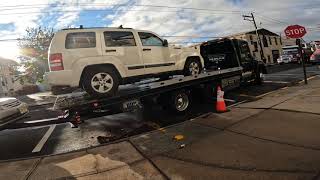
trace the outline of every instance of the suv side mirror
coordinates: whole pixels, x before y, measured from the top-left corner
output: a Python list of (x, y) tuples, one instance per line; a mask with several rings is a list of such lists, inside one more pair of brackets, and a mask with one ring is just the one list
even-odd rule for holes
[(165, 39), (164, 38), (163, 45), (164, 47), (168, 47), (168, 41)]

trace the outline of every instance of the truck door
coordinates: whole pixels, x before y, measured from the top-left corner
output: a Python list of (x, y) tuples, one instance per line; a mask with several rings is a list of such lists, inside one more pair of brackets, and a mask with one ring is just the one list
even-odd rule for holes
[(175, 63), (175, 62), (170, 59), (169, 47), (167, 47), (163, 45), (163, 41), (159, 37), (154, 34), (147, 32), (138, 32), (139, 37), (140, 37), (142, 48), (142, 57), (145, 68), (145, 73), (148, 74), (152, 74), (171, 71), (173, 70)]
[(136, 39), (133, 34), (134, 33), (129, 30), (125, 30), (121, 31), (104, 31), (103, 34), (103, 40), (104, 38), (102, 45), (103, 54), (106, 60), (106, 64), (109, 61), (113, 61), (114, 64), (118, 64), (122, 67), (124, 67), (126, 72), (127, 76), (135, 76), (144, 74), (144, 67), (143, 62), (141, 58), (140, 50), (137, 45)]
[(238, 41), (238, 48), (236, 48), (238, 52), (239, 56), (240, 63), (243, 68), (243, 70), (242, 77), (245, 79), (251, 79), (255, 70), (255, 66), (252, 55), (251, 55), (249, 47), (247, 43), (248, 42), (242, 41)]

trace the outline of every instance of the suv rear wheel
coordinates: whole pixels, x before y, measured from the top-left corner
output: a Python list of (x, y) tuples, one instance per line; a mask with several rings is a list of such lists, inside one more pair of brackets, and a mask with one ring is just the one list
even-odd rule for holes
[(188, 61), (187, 61), (186, 65), (185, 63), (184, 74), (186, 76), (195, 75), (200, 74), (202, 69), (200, 61), (196, 59), (192, 59)]
[(114, 69), (115, 68), (107, 67), (100, 67), (98, 68), (91, 68), (87, 70), (86, 71), (83, 78), (83, 82), (82, 84), (85, 91), (89, 94), (93, 96), (113, 96), (117, 92), (119, 84), (119, 79)]

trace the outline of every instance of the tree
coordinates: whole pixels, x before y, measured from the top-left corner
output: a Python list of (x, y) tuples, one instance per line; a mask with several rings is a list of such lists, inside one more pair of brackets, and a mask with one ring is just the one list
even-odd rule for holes
[(44, 73), (49, 70), (48, 63), (48, 52), (49, 46), (54, 34), (53, 28), (44, 28), (40, 26), (35, 28), (26, 28), (26, 35), (19, 39), (18, 44), (21, 50), (21, 56), (17, 58), (19, 58), (23, 67), (25, 70), (24, 79), (30, 82), (30, 83), (34, 83), (38, 81), (42, 81)]

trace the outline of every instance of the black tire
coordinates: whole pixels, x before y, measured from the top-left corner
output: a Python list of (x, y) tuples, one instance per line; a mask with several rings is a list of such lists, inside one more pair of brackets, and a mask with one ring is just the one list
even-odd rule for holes
[(259, 68), (258, 70), (254, 72), (254, 84), (259, 85), (263, 84), (263, 78), (261, 76), (262, 72), (263, 74), (262, 69)]
[[(200, 74), (202, 70), (202, 66), (200, 61), (197, 59), (189, 59), (191, 60), (187, 60), (187, 61), (184, 68), (183, 73), (185, 76), (189, 76), (193, 75)], [(191, 72), (191, 68), (190, 66), (194, 65), (192, 64), (196, 64), (199, 69), (198, 68), (198, 73), (195, 73), (195, 74)]]
[(189, 93), (185, 91), (179, 91), (172, 93), (170, 99), (170, 103), (169, 105), (170, 109), (169, 109), (171, 113), (181, 115), (181, 114), (185, 114), (189, 109), (191, 104), (190, 93)]
[[(101, 66), (103, 67), (93, 67), (86, 70), (83, 77), (82, 84), (83, 89), (90, 95), (93, 96), (113, 96), (117, 93), (119, 85), (119, 77), (115, 69), (111, 67), (105, 67)], [(99, 84), (101, 85), (95, 85), (97, 86), (92, 85), (93, 78), (95, 77), (95, 80), (101, 81), (96, 77), (95, 76), (100, 73), (102, 75), (107, 75), (101, 78), (105, 79), (109, 79), (107, 81), (108, 84), (112, 84), (113, 85), (109, 88), (106, 88), (106, 86)], [(97, 90), (100, 86), (104, 86), (103, 87), (104, 92), (100, 92)], [(108, 77), (106, 76), (109, 75)]]

